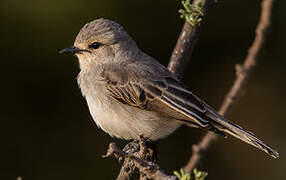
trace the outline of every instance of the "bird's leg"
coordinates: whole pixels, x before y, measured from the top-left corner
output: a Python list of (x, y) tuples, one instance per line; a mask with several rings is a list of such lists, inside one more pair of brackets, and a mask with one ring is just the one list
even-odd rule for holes
[[(139, 140), (134, 140), (125, 145), (123, 149), (121, 150), (124, 151), (126, 153), (134, 154), (135, 153), (140, 151), (140, 149)], [(119, 158), (119, 162), (121, 165), (124, 161), (124, 158), (122, 157)]]
[[(158, 141), (155, 142), (150, 140), (149, 139), (142, 136), (140, 136), (139, 140), (135, 140), (127, 144), (123, 149), (124, 152), (133, 154), (135, 156), (143, 160), (153, 162), (153, 163), (157, 161), (158, 145)], [(122, 158), (118, 161), (123, 162), (119, 175), (116, 179), (135, 179), (138, 174), (138, 170), (135, 166), (133, 162), (129, 160)], [(141, 173), (140, 174), (140, 179), (145, 179), (145, 175)]]
[[(144, 136), (140, 136), (140, 140), (139, 143), (140, 147), (140, 151), (137, 154), (137, 156), (141, 159), (154, 163), (158, 162), (157, 161), (158, 153), (158, 149), (159, 141), (152, 141), (148, 139), (143, 137)], [(140, 180), (146, 180), (147, 178), (145, 174), (141, 172), (140, 173)]]

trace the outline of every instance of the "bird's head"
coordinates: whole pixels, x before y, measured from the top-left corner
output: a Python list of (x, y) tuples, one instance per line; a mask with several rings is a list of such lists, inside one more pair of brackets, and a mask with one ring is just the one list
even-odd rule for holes
[(114, 61), (121, 61), (125, 59), (121, 57), (127, 56), (133, 53), (138, 49), (135, 43), (132, 39), (127, 33), (120, 25), (113, 21), (101, 18), (93, 21), (84, 25), (78, 34), (76, 38), (73, 46), (64, 49), (59, 53), (72, 53), (76, 55), (79, 59), (81, 68), (85, 68), (85, 66), (89, 66), (93, 64), (97, 64), (109, 62)]

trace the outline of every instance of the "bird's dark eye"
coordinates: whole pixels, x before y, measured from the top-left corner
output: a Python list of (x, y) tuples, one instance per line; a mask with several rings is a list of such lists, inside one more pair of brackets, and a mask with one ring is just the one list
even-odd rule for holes
[(90, 47), (90, 48), (94, 49), (98, 49), (102, 44), (98, 42), (95, 42), (91, 44)]

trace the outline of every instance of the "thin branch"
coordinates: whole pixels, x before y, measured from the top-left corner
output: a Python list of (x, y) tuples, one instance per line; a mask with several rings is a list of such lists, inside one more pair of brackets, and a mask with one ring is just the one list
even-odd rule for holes
[(122, 158), (131, 160), (137, 168), (147, 176), (147, 178), (153, 179), (156, 180), (174, 180), (177, 178), (174, 176), (169, 176), (164, 173), (157, 164), (154, 163), (149, 161), (144, 161), (146, 160), (137, 157), (130, 153), (127, 153), (118, 148), (115, 143), (110, 143), (107, 152), (107, 154), (102, 157), (107, 157), (113, 155), (118, 158), (120, 157)]
[[(187, 64), (191, 59), (192, 52), (199, 33), (201, 27), (200, 23), (194, 24), (196, 25), (191, 25), (186, 19), (182, 29), (182, 30), (178, 39), (175, 47), (172, 53), (169, 63), (168, 68), (170, 71), (178, 76), (178, 78), (181, 78), (184, 72), (185, 68)], [(203, 21), (204, 21), (207, 14), (208, 14), (210, 10), (216, 2), (216, 0), (195, 0), (191, 3), (194, 7), (199, 1), (203, 2), (202, 6), (203, 12)]]
[[(273, 0), (263, 0), (261, 4), (261, 14), (259, 22), (256, 29), (256, 35), (254, 41), (249, 49), (248, 54), (244, 61), (243, 65), (236, 65), (236, 79), (233, 85), (230, 90), (226, 96), (224, 101), (220, 109), (219, 113), (222, 115), (226, 115), (229, 111), (234, 102), (238, 99), (240, 93), (245, 83), (249, 76), (250, 71), (254, 69), (258, 56), (261, 51), (263, 44), (264, 44), (266, 32), (270, 25), (271, 15), (272, 10)], [(217, 139), (217, 135), (213, 133), (209, 132), (204, 136), (199, 144), (193, 146), (193, 154), (184, 169), (186, 172), (190, 172), (196, 167), (203, 155), (202, 151), (203, 152), (207, 151), (213, 142)]]

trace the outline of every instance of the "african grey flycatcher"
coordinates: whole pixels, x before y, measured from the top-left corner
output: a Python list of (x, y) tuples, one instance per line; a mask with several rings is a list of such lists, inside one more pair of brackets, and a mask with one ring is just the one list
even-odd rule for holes
[(139, 49), (134, 41), (120, 25), (115, 22), (101, 18), (88, 23), (82, 28), (77, 36), (73, 46), (62, 50), (61, 53), (73, 53), (78, 57), (81, 71), (78, 76), (78, 83), (82, 93), (86, 99), (91, 114), (96, 124), (106, 132), (112, 136), (125, 139), (136, 139), (141, 135), (152, 140), (157, 140), (165, 137), (172, 133), (183, 124), (193, 127), (198, 127), (209, 130), (222, 135), (226, 133), (235, 137), (264, 151), (275, 158), (279, 156), (278, 152), (274, 150), (250, 132), (243, 129), (239, 126), (229, 121), (219, 114), (211, 107), (204, 102), (191, 92), (184, 88), (180, 81), (160, 63), (150, 56), (146, 54)]

